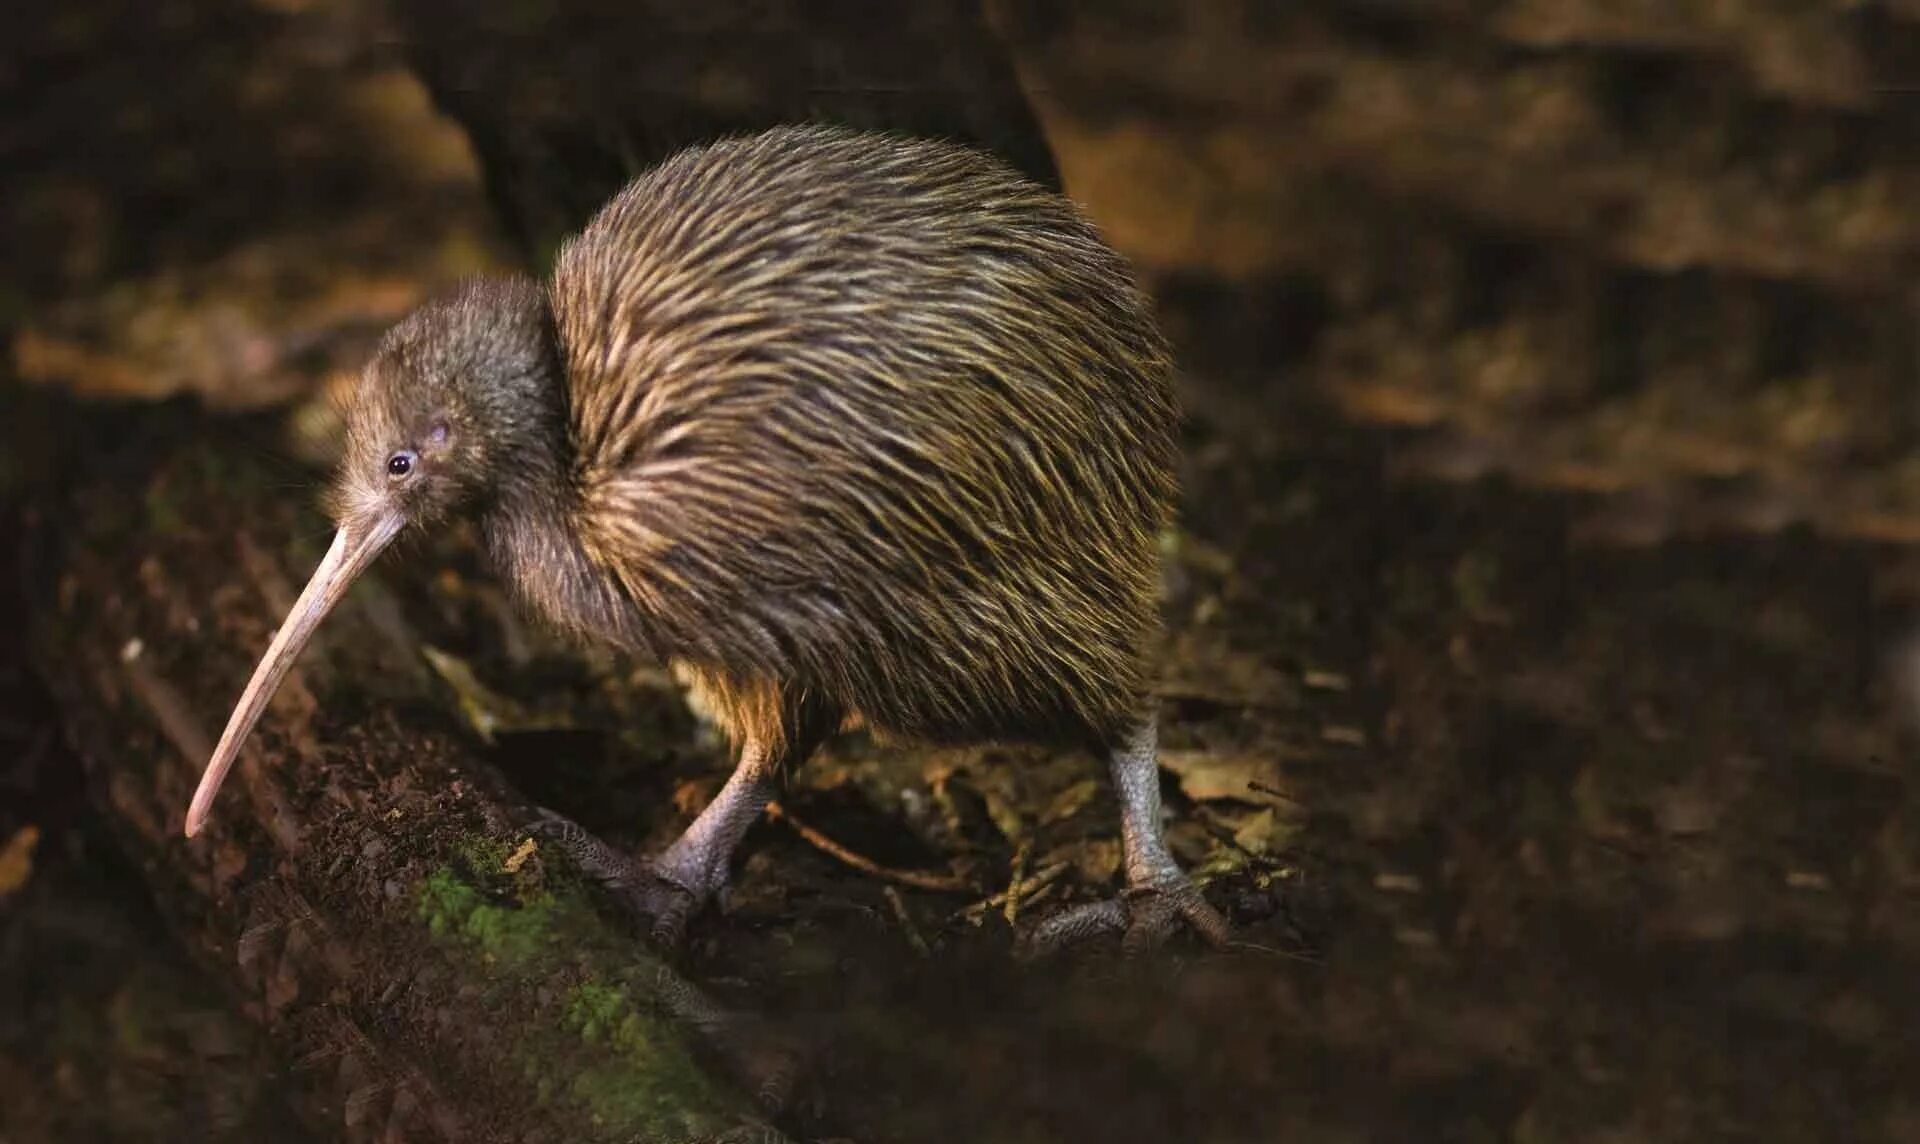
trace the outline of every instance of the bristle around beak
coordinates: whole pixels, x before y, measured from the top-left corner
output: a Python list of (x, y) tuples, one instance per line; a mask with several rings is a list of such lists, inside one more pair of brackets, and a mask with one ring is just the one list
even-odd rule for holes
[(388, 513), (365, 522), (354, 521), (340, 527), (328, 551), (281, 626), (235, 706), (220, 741), (207, 765), (185, 818), (185, 835), (192, 838), (204, 825), (216, 795), (250, 733), (283, 680), (323, 620), (345, 595), (347, 590), (402, 529), (405, 519)]

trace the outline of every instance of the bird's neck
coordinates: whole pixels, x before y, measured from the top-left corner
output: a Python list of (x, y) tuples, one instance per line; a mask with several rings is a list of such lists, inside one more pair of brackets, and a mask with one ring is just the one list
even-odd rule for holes
[(563, 381), (556, 370), (546, 381), (537, 414), (515, 418), (511, 436), (497, 441), (497, 472), (492, 491), (478, 517), (492, 564), (526, 609), (568, 635), (586, 642), (611, 642), (633, 650), (649, 650), (638, 616), (614, 579), (588, 555), (578, 529), (578, 497), (575, 487)]
[(480, 521), (492, 564), (523, 607), (568, 636), (585, 643), (612, 643), (640, 652), (648, 649), (637, 615), (615, 581), (587, 553), (575, 523), (576, 505), (563, 472), (548, 488), (531, 481), (516, 481), (506, 487)]

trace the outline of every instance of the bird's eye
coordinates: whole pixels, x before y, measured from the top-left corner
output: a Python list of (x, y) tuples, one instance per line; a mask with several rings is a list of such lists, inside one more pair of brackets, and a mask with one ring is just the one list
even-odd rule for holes
[(397, 479), (402, 479), (410, 475), (415, 467), (416, 459), (412, 451), (400, 451), (390, 456), (385, 464), (390, 477)]

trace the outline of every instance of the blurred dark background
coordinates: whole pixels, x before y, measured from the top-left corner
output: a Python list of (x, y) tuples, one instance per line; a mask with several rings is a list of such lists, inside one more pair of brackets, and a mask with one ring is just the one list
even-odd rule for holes
[[(1357, 0), (1025, 0), (892, 6), (396, 0), (81, 1), (0, 16), (0, 558), (0, 1095), (0, 1141), (361, 1138), (369, 1130), (314, 1103), (311, 1059), (228, 982), (169, 905), (163, 858), (126, 844), (109, 761), (72, 747), (76, 705), (54, 600), (78, 591), (39, 555), (101, 486), (160, 513), (119, 448), (141, 425), (242, 440), (307, 505), (332, 427), (326, 400), (389, 322), (459, 275), (532, 265), (630, 174), (681, 143), (785, 118), (821, 117), (950, 133), (990, 146), (1079, 199), (1152, 288), (1178, 351), (1189, 430), (1183, 528), (1168, 541), (1167, 780), (1180, 846), (1268, 954), (1197, 965), (1117, 1000), (1090, 983), (1049, 985), (987, 1033), (943, 1019), (904, 936), (861, 938), (866, 972), (903, 984), (869, 1011), (950, 1042), (919, 1077), (860, 1074), (884, 1039), (854, 1033), (819, 1133), (869, 1139), (1920, 1140), (1920, 197), (1920, 5), (1911, 0)], [(1074, 791), (1089, 769), (1050, 761), (990, 796), (1000, 885), (1016, 855), (1070, 865), (1062, 894), (1094, 891), (1112, 867), (1112, 824)], [(911, 753), (829, 759), (788, 801), (843, 834), (881, 836), (955, 766)], [(778, 835), (743, 876), (749, 914), (836, 933), (841, 905), (892, 917), (878, 889)], [(537, 703), (522, 655), (449, 619), (438, 632), (503, 693)], [(730, 969), (750, 984), (791, 972), (762, 934)], [(956, 902), (912, 893), (899, 912), (938, 934)], [(678, 776), (712, 774), (695, 729), (675, 724)], [(424, 602), (464, 563), (436, 556), (411, 575)], [(190, 697), (216, 727), (238, 674)], [(128, 567), (168, 562), (128, 526)]]

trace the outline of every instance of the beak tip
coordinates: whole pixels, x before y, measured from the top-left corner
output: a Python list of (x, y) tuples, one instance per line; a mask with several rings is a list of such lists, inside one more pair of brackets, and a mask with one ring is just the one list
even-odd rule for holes
[(208, 810), (199, 805), (197, 798), (195, 803), (190, 806), (185, 817), (183, 828), (184, 837), (191, 839), (198, 835), (204, 827), (208, 816)]

